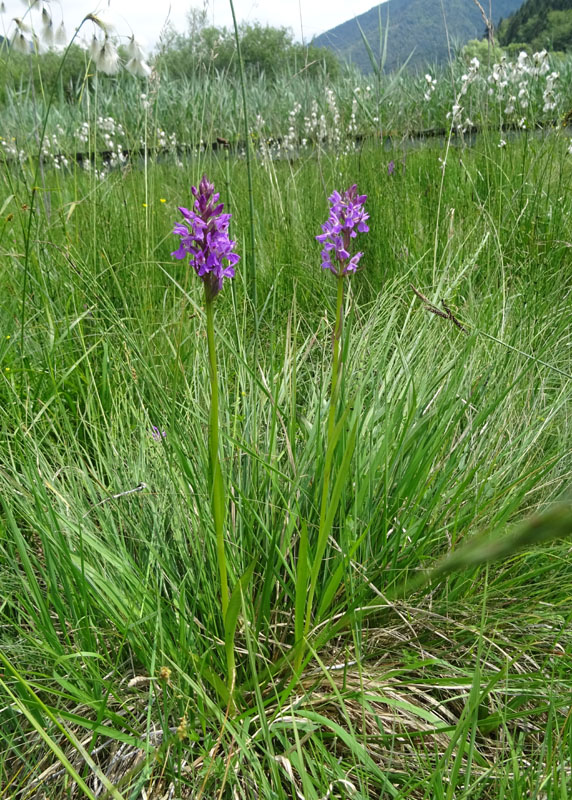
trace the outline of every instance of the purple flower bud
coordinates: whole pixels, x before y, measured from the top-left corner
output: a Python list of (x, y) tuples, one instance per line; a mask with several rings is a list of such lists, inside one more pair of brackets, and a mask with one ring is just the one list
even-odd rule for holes
[(224, 278), (233, 278), (235, 274), (234, 266), (239, 260), (239, 256), (232, 251), (236, 242), (229, 239), (228, 232), (231, 214), (222, 214), (224, 204), (218, 202), (220, 195), (214, 192), (214, 186), (204, 174), (198, 188), (193, 186), (190, 191), (195, 198), (193, 210), (182, 207), (178, 207), (186, 224), (176, 222), (173, 233), (181, 237), (180, 247), (170, 254), (181, 261), (189, 255), (189, 263), (204, 282), (208, 300), (212, 300), (222, 288)]
[(388, 164), (387, 168), (388, 176), (390, 176), (394, 173), (395, 169), (395, 163), (392, 159)]
[(359, 252), (352, 256), (350, 252), (350, 244), (352, 239), (356, 238), (358, 233), (368, 232), (369, 228), (367, 224), (369, 217), (363, 206), (368, 196), (357, 194), (357, 185), (354, 184), (341, 195), (335, 190), (329, 198), (330, 212), (328, 220), (321, 225), (323, 233), (315, 237), (318, 241), (324, 245), (322, 252), (322, 268), (329, 269), (338, 276), (344, 275), (356, 271), (360, 259), (363, 253)]

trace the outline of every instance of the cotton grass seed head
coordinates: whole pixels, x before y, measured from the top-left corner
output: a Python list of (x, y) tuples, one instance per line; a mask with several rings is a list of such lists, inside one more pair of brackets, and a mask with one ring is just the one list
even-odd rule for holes
[(95, 62), (98, 56), (99, 52), (101, 48), (101, 43), (97, 36), (93, 34), (88, 47), (88, 53), (91, 59)]
[(15, 51), (25, 54), (30, 53), (30, 43), (25, 36), (21, 29), (18, 28), (14, 33), (11, 40), (11, 44)]
[(132, 34), (129, 40), (126, 50), (128, 58), (126, 65), (126, 69), (132, 74), (138, 77), (146, 78), (150, 76), (151, 70), (145, 60), (145, 55), (141, 45)]
[(65, 45), (67, 42), (67, 34), (63, 20), (56, 30), (54, 39), (56, 45)]
[(144, 60), (145, 56), (141, 46), (139, 42), (135, 38), (133, 34), (129, 40), (126, 50), (128, 58), (131, 59)]
[(120, 65), (120, 61), (117, 49), (111, 40), (106, 37), (98, 52), (96, 54), (94, 61), (96, 68), (107, 75), (112, 75), (118, 72)]
[(135, 58), (131, 58), (127, 62), (125, 66), (128, 72), (137, 77), (147, 78), (151, 75), (151, 70), (149, 66), (143, 61)]
[(29, 25), (20, 18), (14, 17), (12, 21), (14, 22), (20, 32), (25, 33), (30, 33), (31, 29)]
[(49, 48), (54, 44), (55, 36), (52, 19), (45, 5), (42, 9), (41, 20), (41, 35), (44, 42)]

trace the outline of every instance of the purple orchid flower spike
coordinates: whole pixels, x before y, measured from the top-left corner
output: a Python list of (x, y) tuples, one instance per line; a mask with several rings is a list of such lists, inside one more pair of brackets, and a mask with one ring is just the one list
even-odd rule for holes
[(229, 238), (228, 231), (231, 214), (222, 213), (225, 204), (218, 202), (220, 195), (214, 191), (214, 186), (204, 174), (198, 188), (193, 186), (191, 191), (195, 199), (193, 210), (179, 207), (185, 223), (176, 223), (173, 233), (181, 237), (180, 247), (170, 254), (180, 260), (189, 257), (189, 265), (193, 267), (205, 285), (207, 297), (212, 300), (222, 288), (224, 278), (232, 279), (235, 275), (234, 267), (239, 260), (239, 255), (232, 251), (237, 243)]
[(356, 271), (363, 252), (358, 252), (351, 256), (350, 252), (351, 240), (357, 237), (358, 233), (369, 232), (367, 222), (369, 215), (364, 208), (367, 195), (358, 195), (357, 185), (354, 184), (341, 195), (335, 190), (329, 198), (330, 212), (328, 220), (321, 225), (323, 233), (315, 238), (324, 245), (322, 252), (322, 268), (331, 270), (337, 276), (345, 275)]
[(166, 438), (166, 434), (167, 435), (165, 431), (161, 431), (157, 426), (152, 426), (152, 430), (151, 434), (152, 438), (156, 441), (160, 441), (165, 438)]

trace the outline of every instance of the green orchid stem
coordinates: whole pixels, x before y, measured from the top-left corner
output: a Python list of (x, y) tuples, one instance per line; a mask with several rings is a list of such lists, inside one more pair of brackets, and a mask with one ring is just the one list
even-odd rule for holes
[(312, 610), (317, 582), (328, 539), (328, 529), (326, 525), (334, 448), (333, 444), (339, 393), (340, 373), (340, 360), (343, 325), (344, 275), (340, 273), (337, 277), (337, 291), (336, 318), (333, 337), (333, 352), (331, 386), (329, 406), (325, 462), (324, 466), (318, 537), (316, 551), (311, 570), (311, 576), (306, 607), (304, 631), (304, 641), (298, 644), (299, 649), (295, 661), (296, 670), (300, 669), (306, 650), (306, 638), (310, 628), (312, 617)]
[(332, 440), (335, 425), (339, 379), (339, 370), (343, 321), (344, 279), (344, 275), (340, 274), (337, 277), (337, 291), (336, 320), (333, 338), (333, 357), (330, 400), (328, 420), (328, 437), (327, 446)]
[(229, 598), (226, 558), (224, 540), (224, 489), (219, 458), (219, 430), (218, 426), (219, 412), (218, 379), (214, 332), (214, 299), (209, 296), (205, 283), (205, 300), (207, 327), (207, 336), (209, 360), (209, 369), (211, 388), (211, 397), (209, 423), (209, 459), (211, 490), (211, 499), (216, 538), (217, 558), (219, 570), (222, 612), (225, 621), (228, 608)]

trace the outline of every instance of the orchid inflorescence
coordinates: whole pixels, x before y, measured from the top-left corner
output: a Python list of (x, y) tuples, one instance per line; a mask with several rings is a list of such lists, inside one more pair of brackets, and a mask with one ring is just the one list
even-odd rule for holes
[(350, 252), (351, 239), (356, 238), (358, 232), (368, 232), (369, 228), (366, 222), (369, 218), (369, 214), (365, 211), (364, 206), (367, 196), (358, 194), (355, 184), (341, 194), (335, 190), (329, 198), (330, 212), (328, 220), (321, 225), (323, 233), (315, 238), (325, 246), (322, 252), (322, 268), (331, 270), (335, 275), (340, 276), (355, 272), (363, 253), (359, 251), (352, 256)]
[(214, 192), (214, 186), (204, 174), (198, 188), (193, 186), (190, 190), (195, 198), (194, 210), (178, 207), (186, 223), (176, 223), (173, 232), (181, 237), (180, 247), (171, 254), (179, 260), (189, 257), (189, 263), (204, 282), (207, 298), (213, 299), (222, 288), (224, 278), (233, 278), (235, 274), (234, 266), (239, 260), (239, 255), (232, 251), (236, 243), (229, 238), (228, 231), (231, 214), (223, 214), (224, 203), (218, 203), (220, 195)]
[[(181, 237), (180, 246), (170, 254), (180, 260), (189, 257), (189, 264), (204, 282), (208, 300), (214, 298), (222, 288), (224, 278), (234, 278), (235, 272), (234, 267), (239, 260), (238, 254), (232, 251), (237, 243), (229, 238), (228, 231), (231, 215), (223, 213), (224, 204), (219, 202), (220, 195), (214, 191), (214, 186), (204, 174), (198, 187), (192, 186), (191, 191), (195, 199), (193, 209), (179, 207), (185, 223), (176, 222), (173, 233)], [(324, 245), (322, 252), (322, 268), (331, 270), (336, 276), (342, 276), (356, 271), (363, 252), (351, 253), (351, 241), (360, 233), (369, 232), (367, 222), (369, 216), (364, 207), (367, 196), (358, 194), (356, 183), (341, 194), (335, 190), (329, 198), (330, 213), (327, 221), (321, 225), (323, 233), (314, 237)]]

